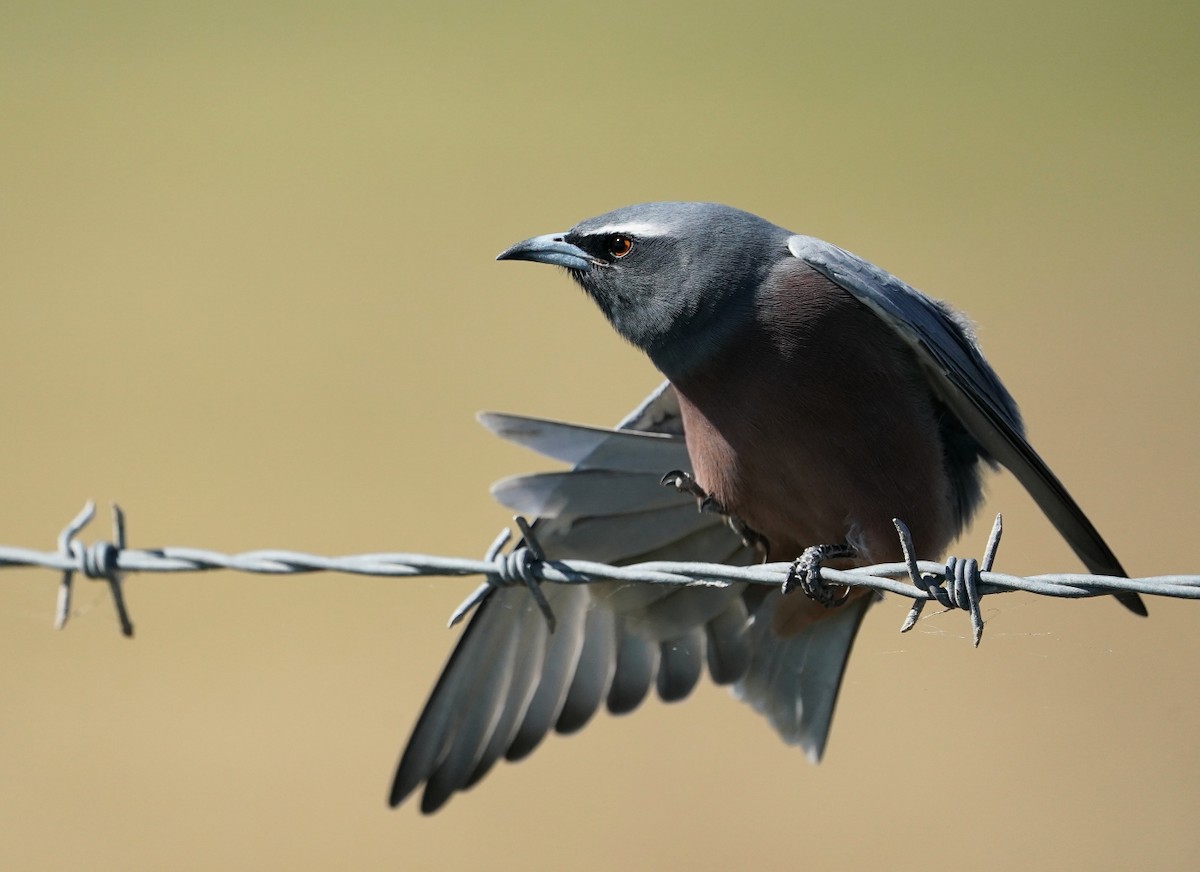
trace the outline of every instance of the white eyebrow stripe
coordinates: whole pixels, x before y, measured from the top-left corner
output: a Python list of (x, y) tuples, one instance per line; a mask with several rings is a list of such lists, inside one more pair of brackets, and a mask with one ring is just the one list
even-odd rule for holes
[(645, 222), (634, 222), (630, 223), (605, 225), (601, 227), (587, 230), (588, 235), (596, 235), (623, 234), (643, 238), (664, 236), (668, 234), (668, 230), (661, 225)]

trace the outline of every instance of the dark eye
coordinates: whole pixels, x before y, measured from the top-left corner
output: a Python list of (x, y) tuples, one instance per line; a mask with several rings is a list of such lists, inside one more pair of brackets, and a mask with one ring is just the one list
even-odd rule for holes
[(629, 254), (633, 247), (633, 241), (630, 237), (620, 234), (616, 234), (609, 237), (608, 242), (608, 253), (615, 258), (621, 258)]

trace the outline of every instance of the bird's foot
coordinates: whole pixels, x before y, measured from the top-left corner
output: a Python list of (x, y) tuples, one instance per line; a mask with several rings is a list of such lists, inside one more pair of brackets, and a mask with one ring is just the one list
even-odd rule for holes
[(763, 563), (766, 559), (769, 552), (767, 540), (737, 516), (726, 509), (722, 503), (700, 485), (690, 473), (682, 470), (674, 470), (664, 475), (660, 482), (664, 486), (673, 487), (680, 492), (695, 497), (700, 511), (718, 514), (724, 517), (728, 525), (742, 540), (745, 545), (753, 548)]
[(709, 511), (721, 514), (727, 514), (721, 504), (699, 484), (689, 472), (677, 469), (667, 473), (661, 478), (660, 485), (672, 487), (681, 493), (692, 496), (697, 500), (700, 511)]
[(729, 527), (740, 536), (744, 545), (753, 548), (759, 563), (765, 563), (769, 555), (769, 544), (767, 539), (735, 515), (726, 514), (726, 521)]
[(826, 586), (821, 576), (821, 565), (826, 560), (852, 557), (856, 556), (855, 548), (844, 544), (827, 544), (808, 547), (792, 564), (782, 587), (782, 593), (787, 594), (797, 587), (807, 596), (827, 608), (832, 608), (843, 604), (849, 597), (851, 590), (848, 586), (836, 593)]

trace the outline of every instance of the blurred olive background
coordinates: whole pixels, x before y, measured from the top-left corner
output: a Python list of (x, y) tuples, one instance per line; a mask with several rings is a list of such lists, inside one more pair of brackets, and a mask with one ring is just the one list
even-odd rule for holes
[[(854, 250), (974, 316), (989, 356), (1022, 404), (1033, 439), (1135, 574), (1196, 571), (1198, 370), (1200, 8), (1195, 3), (477, 4), (4, 3), (0, 8), (0, 393), (0, 543), (46, 549), (88, 496), (125, 507), (132, 546), (279, 547), (328, 554), (405, 550), (476, 556), (509, 519), (486, 491), (494, 479), (551, 464), (487, 436), (471, 417), (486, 408), (609, 424), (659, 381), (559, 271), (491, 260), (506, 244), (626, 203), (655, 199), (723, 200)], [(52, 632), (55, 573), (7, 569), (0, 580), (0, 867), (5, 869), (918, 868), (1195, 868), (1200, 861), (1200, 676), (1194, 603), (1151, 601), (1151, 619), (1137, 620), (1109, 601), (1068, 602), (1015, 595), (986, 600), (984, 645), (972, 651), (965, 615), (932, 615), (899, 637), (905, 603), (890, 599), (871, 613), (852, 658), (825, 763), (813, 768), (749, 710), (707, 684), (690, 702), (597, 719), (579, 736), (552, 739), (520, 766), (503, 765), (432, 819), (384, 803), (399, 750), (454, 639), (444, 619), (474, 581), (206, 575), (132, 577), (125, 583), (138, 637), (121, 639), (104, 586), (80, 580), (70, 627)], [(999, 568), (1026, 573), (1080, 568), (1018, 485), (999, 475), (981, 520), (957, 552), (979, 553), (992, 511), (1007, 517)], [(107, 514), (83, 538), (109, 537)]]

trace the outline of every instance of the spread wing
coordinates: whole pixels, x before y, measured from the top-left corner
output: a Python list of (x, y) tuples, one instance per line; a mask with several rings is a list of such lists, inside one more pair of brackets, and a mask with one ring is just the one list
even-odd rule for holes
[[(878, 267), (838, 247), (814, 238), (797, 235), (788, 240), (789, 251), (873, 310), (913, 348), (924, 367), (936, 393), (984, 450), (1014, 474), (1090, 571), (1101, 575), (1126, 576), (1123, 567), (1085, 514), (1027, 440), (1016, 404), (981, 354), (968, 322), (944, 304), (928, 297)], [(1146, 615), (1145, 608), (1137, 594), (1121, 594), (1117, 598), (1135, 613)]]
[[(667, 702), (689, 695), (706, 666), (717, 683), (738, 681), (749, 669), (748, 614), (740, 589), (692, 589), (613, 584), (541, 586), (558, 622), (553, 634), (524, 587), (488, 589), (472, 615), (417, 721), (396, 773), (390, 800), (396, 806), (424, 783), (421, 811), (434, 812), (456, 792), (474, 785), (501, 757), (516, 761), (531, 752), (550, 731), (568, 733), (581, 728), (602, 705), (617, 714), (635, 709), (653, 688)], [(664, 384), (615, 429), (595, 428), (502, 414), (481, 414), (480, 421), (498, 435), (573, 465), (570, 471), (519, 476), (499, 482), (493, 490), (500, 502), (535, 518), (535, 536), (551, 559), (579, 558), (620, 564), (651, 560), (691, 560), (746, 564), (754, 555), (717, 515), (698, 513), (694, 499), (658, 484), (666, 470), (690, 468), (674, 392)]]

